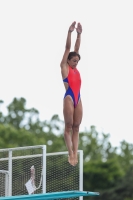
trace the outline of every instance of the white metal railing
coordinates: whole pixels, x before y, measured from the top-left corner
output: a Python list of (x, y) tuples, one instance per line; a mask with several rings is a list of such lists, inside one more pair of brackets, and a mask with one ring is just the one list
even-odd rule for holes
[[(0, 153), (3, 152), (8, 152), (8, 157), (5, 158), (5, 157), (2, 158), (1, 156), (0, 161), (7, 161), (8, 163), (8, 171), (4, 170), (0, 170), (1, 173), (4, 172), (7, 174), (8, 178), (7, 177), (8, 182), (6, 180), (6, 185), (5, 187), (9, 189), (7, 190), (6, 188), (6, 196), (12, 196), (12, 164), (13, 160), (16, 160), (32, 158), (37, 158), (42, 157), (42, 177), (42, 193), (46, 193), (46, 157), (53, 156), (64, 155), (68, 155), (68, 151), (64, 152), (46, 153), (46, 145), (38, 145), (36, 146), (18, 147), (16, 148), (0, 149)], [(83, 191), (83, 152), (82, 150), (78, 150), (79, 158), (79, 190), (82, 191)], [(40, 153), (32, 155), (25, 155), (13, 156), (13, 152), (15, 151), (33, 149), (38, 149), (40, 148), (42, 149), (42, 153), (40, 155)], [(84, 198), (82, 196), (78, 198), (81, 200)], [(7, 186), (8, 183), (8, 187)]]
[(5, 192), (4, 190), (5, 196), (7, 196), (9, 195), (8, 187), (9, 189), (9, 171), (5, 170), (0, 170), (0, 173), (5, 175)]
[[(0, 161), (8, 161), (8, 171), (4, 170), (0, 170), (2, 174), (2, 172), (4, 172), (8, 174), (8, 185), (6, 180), (5, 182), (5, 187), (6, 193), (5, 191), (5, 196), (12, 196), (12, 161), (14, 160), (27, 158), (31, 158), (42, 157), (43, 161), (42, 159), (43, 165), (42, 172), (42, 176), (46, 177), (46, 145), (39, 145), (35, 146), (19, 147), (14, 148), (0, 149), (0, 153), (7, 152), (8, 152), (8, 157), (6, 158), (0, 158)], [(27, 155), (21, 156), (15, 156), (13, 157), (12, 155), (14, 151), (25, 150), (35, 149), (39, 149), (41, 148), (42, 150), (42, 154)], [(43, 178), (42, 187), (42, 192), (45, 193), (46, 191), (46, 180), (47, 179)], [(7, 189), (8, 187), (8, 191)], [(7, 178), (6, 179), (7, 181)]]

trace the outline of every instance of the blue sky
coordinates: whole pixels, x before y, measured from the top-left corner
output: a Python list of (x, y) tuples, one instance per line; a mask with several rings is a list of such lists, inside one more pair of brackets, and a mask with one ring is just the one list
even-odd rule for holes
[[(83, 27), (81, 46), (80, 50), (81, 60), (78, 65), (82, 78), (82, 85), (81, 92), (84, 112), (81, 130), (89, 129), (91, 125), (95, 125), (99, 131), (103, 131), (110, 134), (110, 139), (113, 145), (118, 146), (120, 141), (125, 140), (132, 143), (133, 125), (132, 127), (133, 111), (133, 96), (132, 92), (133, 82), (132, 74), (133, 62), (132, 56), (133, 56), (133, 0), (114, 0), (110, 1), (104, 0), (91, 0), (87, 1), (75, 0), (71, 1), (51, 0), (40, 1), (36, 0), (16, 0), (8, 1), (0, 0), (0, 26), (1, 28), (0, 35), (0, 98), (5, 102), (1, 109), (6, 113), (6, 106), (11, 102), (14, 97), (24, 97), (27, 101), (27, 108), (34, 107), (39, 110), (41, 120), (50, 119), (52, 115), (57, 114), (63, 119), (62, 110), (63, 102), (63, 98), (65, 91), (60, 72), (60, 62), (64, 51), (67, 31), (71, 23), (74, 21), (80, 22)], [(72, 51), (75, 42), (76, 32), (72, 35)]]

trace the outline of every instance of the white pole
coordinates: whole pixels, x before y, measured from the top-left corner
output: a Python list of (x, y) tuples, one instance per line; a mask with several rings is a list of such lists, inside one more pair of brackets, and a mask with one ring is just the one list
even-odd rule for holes
[(7, 170), (0, 170), (0, 173), (4, 174), (5, 178), (5, 196), (8, 196), (8, 192), (9, 184), (9, 174)]
[[(83, 150), (79, 150), (79, 156), (80, 154), (79, 158), (80, 156), (79, 165), (80, 163), (79, 170), (79, 190), (82, 191), (83, 191)], [(80, 200), (84, 200), (83, 199), (82, 195), (81, 197), (79, 197)]]
[(8, 189), (9, 194), (7, 195), (12, 196), (12, 150), (9, 150), (9, 157), (8, 164), (9, 178), (9, 191)]
[(46, 193), (46, 145), (43, 145), (43, 155), (42, 168), (42, 175), (43, 179), (42, 182), (42, 192), (45, 193)]
[(5, 196), (8, 196), (9, 195), (8, 191), (9, 187), (9, 176), (8, 172), (6, 173), (5, 174)]

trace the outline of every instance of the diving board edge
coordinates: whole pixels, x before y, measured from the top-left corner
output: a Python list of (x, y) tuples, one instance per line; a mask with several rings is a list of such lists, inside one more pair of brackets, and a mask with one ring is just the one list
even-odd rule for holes
[(12, 196), (4, 197), (0, 197), (0, 200), (50, 200), (48, 199), (52, 200), (57, 199), (72, 198), (83, 196), (98, 196), (100, 195), (99, 192), (83, 191), (63, 191), (61, 192), (54, 192), (48, 193), (38, 194), (26, 195)]

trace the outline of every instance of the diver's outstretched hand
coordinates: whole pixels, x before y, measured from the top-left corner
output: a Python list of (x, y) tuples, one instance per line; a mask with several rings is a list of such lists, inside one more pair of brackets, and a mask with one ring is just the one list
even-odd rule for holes
[(76, 30), (78, 34), (81, 34), (82, 32), (82, 25), (79, 23), (78, 22)]
[(74, 21), (69, 28), (69, 31), (72, 32), (74, 31), (76, 22)]

